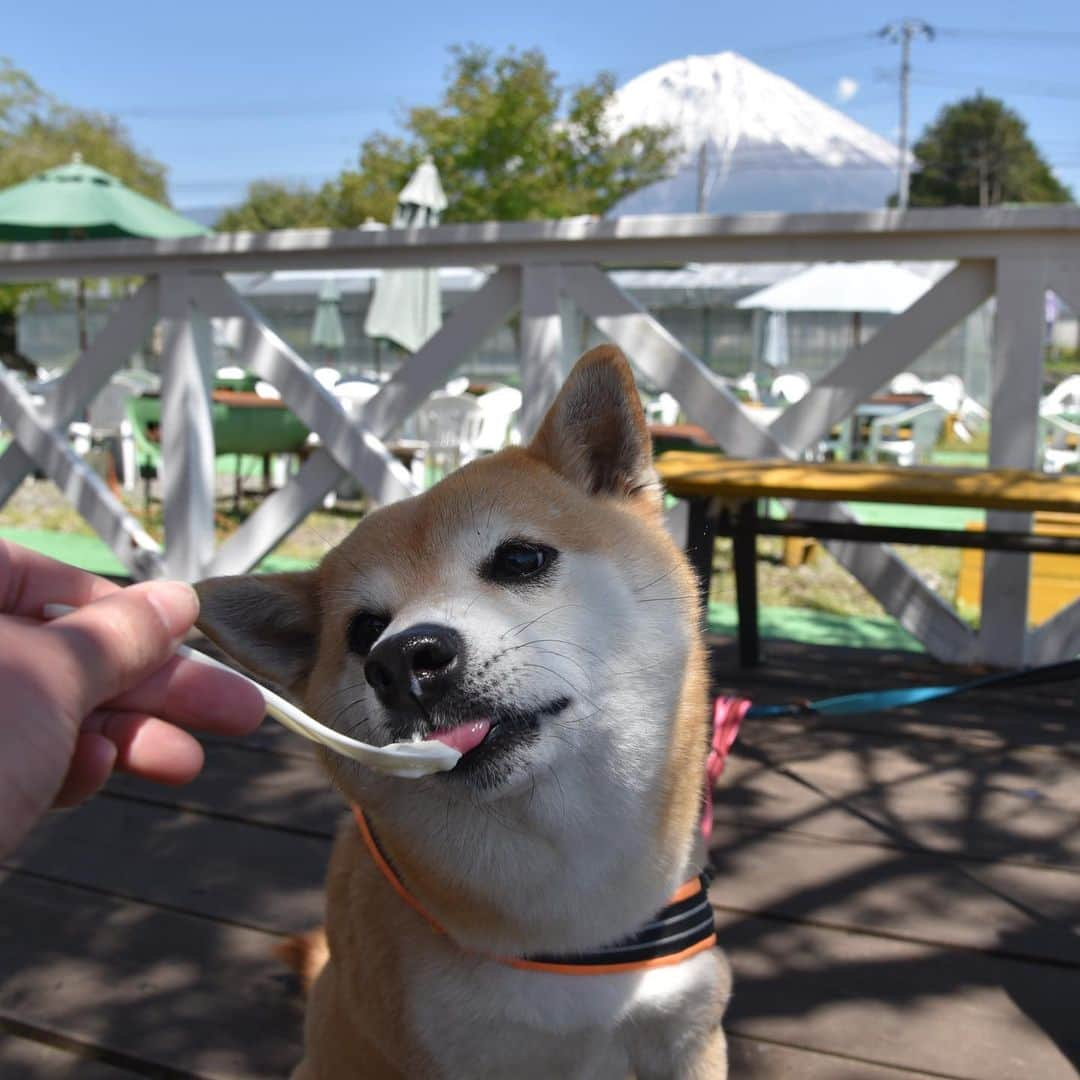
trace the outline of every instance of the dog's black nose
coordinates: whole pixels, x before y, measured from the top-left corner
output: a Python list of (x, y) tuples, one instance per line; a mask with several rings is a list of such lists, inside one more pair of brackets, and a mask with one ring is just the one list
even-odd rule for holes
[(418, 624), (380, 642), (370, 653), (364, 665), (365, 677), (385, 706), (392, 709), (405, 709), (418, 706), (426, 707), (436, 704), (458, 681), (463, 664), (464, 644), (459, 635), (449, 627), (432, 624)]

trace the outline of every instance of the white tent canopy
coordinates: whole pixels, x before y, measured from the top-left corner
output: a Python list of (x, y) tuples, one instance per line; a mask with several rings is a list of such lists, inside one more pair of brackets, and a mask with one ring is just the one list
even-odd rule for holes
[(864, 262), (860, 263), (827, 263), (817, 264), (741, 299), (737, 304), (738, 308), (783, 312), (897, 313), (905, 310), (931, 288), (935, 280), (892, 262)]

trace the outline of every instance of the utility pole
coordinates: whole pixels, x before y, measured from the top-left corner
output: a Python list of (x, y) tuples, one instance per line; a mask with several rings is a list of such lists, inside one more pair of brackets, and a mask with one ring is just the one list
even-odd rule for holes
[(877, 36), (893, 43), (899, 43), (901, 47), (900, 89), (899, 176), (897, 197), (900, 210), (908, 207), (910, 174), (908, 145), (910, 75), (911, 69), (910, 56), (912, 40), (918, 36), (932, 42), (936, 36), (933, 27), (921, 19), (905, 19), (897, 23), (891, 23), (879, 30)]
[(705, 210), (707, 195), (708, 169), (708, 143), (706, 139), (700, 146), (697, 159), (696, 213), (703, 214)]

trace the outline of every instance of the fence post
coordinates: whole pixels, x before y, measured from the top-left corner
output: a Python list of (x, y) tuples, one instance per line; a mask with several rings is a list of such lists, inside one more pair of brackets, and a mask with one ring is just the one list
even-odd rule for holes
[[(992, 468), (1034, 469), (1039, 466), (1039, 412), (1043, 358), (1045, 264), (1038, 256), (1009, 256), (998, 258), (996, 270), (997, 310), (991, 368), (991, 407), (989, 461)], [(983, 662), (997, 666), (1017, 666), (1025, 663), (1030, 572), (1030, 554), (987, 551), (984, 562), (978, 656)], [(987, 514), (986, 528), (996, 530), (1025, 530), (1031, 527), (1032, 514), (992, 511)]]
[(163, 273), (160, 282), (160, 312), (165, 325), (162, 370), (161, 445), (167, 568), (169, 575), (192, 582), (202, 576), (214, 553), (215, 448), (211, 412), (212, 362), (212, 340), (209, 320), (194, 307), (186, 271)]
[(521, 317), (521, 360), (523, 397), (520, 426), (523, 437), (527, 440), (535, 433), (558, 391), (563, 379), (563, 327), (559, 296), (560, 271), (558, 266), (542, 265), (523, 265), (522, 270)]

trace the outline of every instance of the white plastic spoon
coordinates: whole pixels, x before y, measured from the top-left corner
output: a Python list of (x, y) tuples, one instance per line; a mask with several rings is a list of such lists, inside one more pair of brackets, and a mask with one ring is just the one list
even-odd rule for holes
[[(398, 742), (379, 747), (348, 737), (314, 719), (277, 694), (248, 678), (262, 695), (269, 715), (293, 732), (372, 768), (396, 777), (413, 779), (452, 769), (462, 756), (457, 750), (437, 740)], [(178, 655), (205, 665), (218, 668), (243, 678), (247, 677), (210, 657), (181, 644), (176, 651)], [(63, 604), (46, 604), (43, 608), (44, 619), (54, 619), (71, 613), (76, 608)]]

